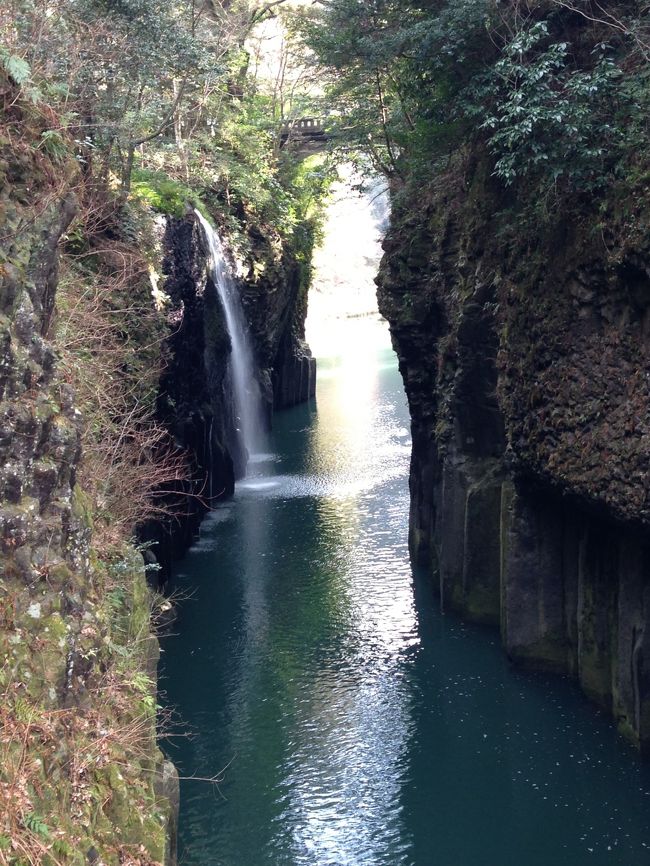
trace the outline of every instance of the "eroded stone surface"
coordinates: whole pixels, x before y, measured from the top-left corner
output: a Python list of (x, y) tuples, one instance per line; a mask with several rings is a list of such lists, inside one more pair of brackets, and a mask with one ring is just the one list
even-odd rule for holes
[[(127, 846), (142, 847), (142, 862), (163, 861), (167, 803), (153, 792), (152, 773), (163, 758), (157, 747), (155, 713), (145, 710), (137, 683), (145, 668), (145, 647), (154, 639), (149, 633), (149, 601), (141, 555), (125, 548), (115, 565), (122, 582), (113, 605), (106, 594), (115, 587), (108, 564), (99, 562), (91, 544), (91, 521), (76, 477), (80, 459), (81, 419), (73, 391), (58, 366), (53, 334), (60, 242), (77, 211), (78, 163), (71, 157), (52, 161), (33, 143), (40, 141), (45, 119), (40, 107), (25, 101), (0, 71), (0, 92), (6, 108), (0, 133), (0, 211), (3, 232), (0, 244), (0, 643), (3, 744), (0, 771), (0, 835), (16, 834), (30, 812), (38, 815), (51, 839), (58, 843), (57, 863), (83, 864), (90, 849), (108, 865), (124, 861)], [(15, 763), (11, 737), (23, 743), (21, 760)], [(117, 669), (129, 656), (134, 679)], [(16, 840), (16, 851), (28, 840)]]
[(570, 223), (559, 215), (535, 222), (498, 190), (480, 159), (462, 174), (459, 169), (412, 196), (403, 194), (395, 207), (378, 284), (381, 309), (390, 323), (411, 410), (413, 434), (410, 539), (415, 558), (433, 565), (445, 605), (475, 620), (500, 622), (504, 645), (511, 658), (519, 663), (569, 673), (578, 678), (585, 692), (615, 715), (623, 731), (646, 749), (649, 743), (646, 627), (650, 569), (650, 507), (648, 503), (650, 447), (650, 235), (643, 191), (597, 208), (583, 202)]

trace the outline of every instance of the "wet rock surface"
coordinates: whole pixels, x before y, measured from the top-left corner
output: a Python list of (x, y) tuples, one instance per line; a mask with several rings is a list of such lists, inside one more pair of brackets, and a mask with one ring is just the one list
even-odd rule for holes
[[(163, 351), (166, 359), (158, 401), (158, 416), (172, 432), (178, 445), (190, 455), (194, 476), (179, 491), (183, 496), (181, 519), (154, 524), (143, 529), (143, 538), (156, 541), (156, 555), (162, 568), (159, 578), (165, 582), (172, 561), (186, 549), (207, 509), (222, 497), (233, 494), (235, 479), (244, 475), (247, 458), (240, 438), (228, 368), (232, 348), (218, 292), (209, 273), (205, 243), (196, 217), (190, 211), (185, 218), (168, 218), (162, 240), (164, 252), (162, 288), (170, 300), (166, 310), (169, 332)], [(263, 415), (270, 426), (273, 410), (289, 407), (315, 396), (316, 364), (304, 339), (304, 326), (307, 309), (308, 278), (299, 262), (272, 232), (266, 234), (252, 226), (250, 256), (237, 283), (252, 341), (257, 382), (263, 406)], [(230, 263), (235, 273), (234, 256)]]
[(283, 246), (272, 233), (255, 232), (248, 272), (241, 284), (242, 298), (250, 325), (256, 356), (260, 369), (260, 381), (267, 405), (267, 414), (276, 409), (287, 408), (314, 397), (316, 384), (316, 363), (305, 341), (305, 325), (310, 277), (309, 270), (295, 257), (290, 248)]

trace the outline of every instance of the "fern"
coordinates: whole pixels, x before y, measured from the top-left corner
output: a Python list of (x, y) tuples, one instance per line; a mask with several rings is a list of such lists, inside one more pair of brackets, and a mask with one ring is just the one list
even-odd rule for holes
[(119, 656), (123, 658), (130, 656), (130, 650), (121, 644), (115, 643), (110, 637), (106, 639), (106, 644), (108, 649), (111, 653)]
[(41, 146), (55, 162), (63, 159), (67, 152), (65, 142), (57, 130), (48, 129), (41, 133)]
[(135, 671), (130, 680), (130, 685), (135, 691), (141, 695), (148, 696), (155, 688), (154, 682), (150, 676), (141, 671)]
[(41, 816), (34, 812), (30, 812), (25, 815), (23, 819), (23, 824), (27, 830), (40, 836), (45, 839), (49, 839), (51, 835), (49, 828)]
[(11, 54), (4, 50), (1, 55), (3, 68), (7, 74), (13, 81), (16, 85), (20, 86), (27, 82), (31, 75), (31, 70), (30, 66), (24, 59), (17, 55)]
[(63, 839), (55, 839), (52, 844), (52, 849), (55, 854), (61, 857), (71, 857), (73, 853), (73, 850), (69, 844)]

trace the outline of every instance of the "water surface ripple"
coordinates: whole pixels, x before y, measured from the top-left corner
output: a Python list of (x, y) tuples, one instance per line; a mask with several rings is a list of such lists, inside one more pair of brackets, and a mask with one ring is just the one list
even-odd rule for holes
[(176, 570), (175, 586), (186, 595), (176, 635), (165, 639), (161, 683), (193, 736), (173, 739), (166, 748), (184, 776), (221, 777), (221, 783), (183, 781), (179, 860), (188, 866), (581, 866), (585, 864), (650, 865), (650, 771), (570, 683), (510, 671), (492, 631), (474, 628), (439, 613), (431, 578), (411, 572), (407, 549), (409, 419), (393, 354), (388, 350), (355, 364), (321, 364), (318, 407), (301, 407), (278, 415), (270, 454), (260, 456), (233, 500), (220, 505), (203, 523), (200, 538)]

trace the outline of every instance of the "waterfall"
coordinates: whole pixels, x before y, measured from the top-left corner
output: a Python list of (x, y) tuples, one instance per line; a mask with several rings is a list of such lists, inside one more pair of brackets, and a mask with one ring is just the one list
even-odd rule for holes
[(248, 458), (263, 451), (263, 425), (259, 387), (254, 375), (254, 362), (252, 349), (240, 296), (224, 255), (223, 248), (220, 238), (210, 224), (196, 209), (195, 214), (202, 227), (210, 255), (210, 273), (221, 300), (231, 344), (230, 370), (232, 382), (235, 412), (240, 436)]

